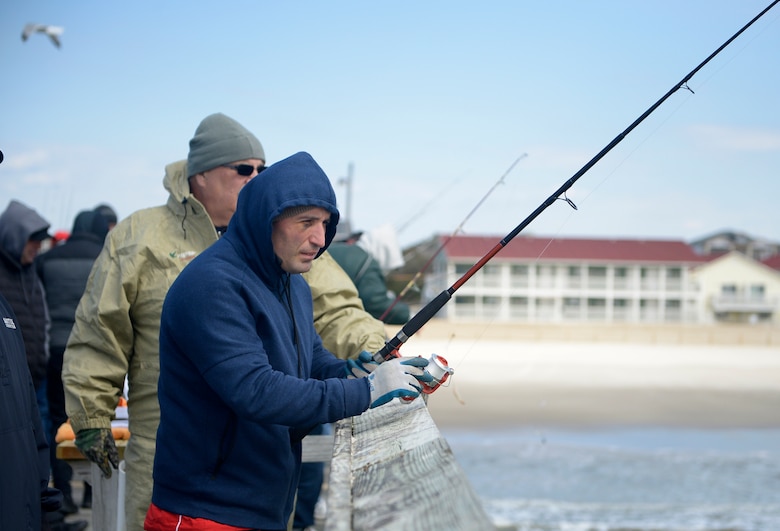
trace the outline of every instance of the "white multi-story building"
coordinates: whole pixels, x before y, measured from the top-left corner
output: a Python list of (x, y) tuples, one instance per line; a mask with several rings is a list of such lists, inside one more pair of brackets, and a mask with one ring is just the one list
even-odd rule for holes
[[(697, 255), (691, 246), (682, 241), (667, 240), (592, 239), (516, 237), (464, 282), (473, 267), (499, 244), (501, 237), (479, 236), (435, 237), (441, 245), (425, 282), (423, 303), (446, 290), (450, 290), (451, 298), (436, 316), (451, 319), (479, 319), (504, 321), (553, 322), (706, 323), (720, 318), (713, 303), (723, 288), (720, 284), (732, 282), (708, 273), (706, 269), (695, 278), (694, 272), (716, 257)], [(780, 272), (759, 264), (763, 279), (757, 279), (755, 283), (780, 281)], [(768, 314), (762, 312), (760, 320), (775, 320), (780, 313), (777, 300), (772, 299), (761, 306), (775, 308)]]

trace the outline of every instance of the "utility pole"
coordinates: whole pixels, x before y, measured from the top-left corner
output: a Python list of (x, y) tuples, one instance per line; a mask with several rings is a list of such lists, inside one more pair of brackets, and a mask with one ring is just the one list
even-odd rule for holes
[(352, 187), (354, 175), (353, 176), (354, 170), (353, 164), (351, 161), (348, 165), (348, 169), (347, 176), (339, 179), (338, 183), (346, 186), (346, 197), (344, 213), (345, 211), (345, 219), (351, 226), (353, 221), (352, 218), (351, 206), (352, 200)]

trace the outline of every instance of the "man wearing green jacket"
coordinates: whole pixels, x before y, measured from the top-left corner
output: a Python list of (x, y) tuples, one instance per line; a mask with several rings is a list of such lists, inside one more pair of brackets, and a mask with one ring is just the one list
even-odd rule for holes
[[(160, 412), (157, 397), (159, 366), (158, 342), (162, 304), (171, 284), (189, 262), (218, 239), (226, 229), (235, 210), (239, 190), (265, 167), (266, 158), (262, 145), (254, 135), (230, 117), (217, 113), (203, 119), (190, 142), (189, 159), (167, 165), (163, 183), (170, 196), (166, 204), (137, 211), (122, 221), (110, 232), (103, 249), (95, 264), (76, 314), (76, 319), (64, 357), (63, 372), (67, 412), (76, 436), (76, 444), (90, 460), (97, 463), (107, 478), (118, 465), (117, 451), (110, 430), (111, 422), (127, 376), (128, 382), (128, 412), (130, 437), (124, 454), (126, 477), (125, 517), (128, 531), (141, 530), (151, 500), (153, 459)], [(383, 327), (359, 312), (351, 312), (355, 326), (366, 326), (384, 337)], [(182, 434), (183, 445), (188, 437), (196, 438), (198, 434)], [(343, 345), (342, 352), (361, 347)]]
[(351, 234), (344, 239), (337, 239), (331, 245), (328, 251), (353, 282), (366, 311), (377, 319), (382, 318), (383, 322), (389, 324), (404, 324), (410, 319), (410, 308), (406, 303), (395, 300), (388, 290), (385, 277), (378, 261), (367, 251), (356, 243), (362, 235), (361, 231)]

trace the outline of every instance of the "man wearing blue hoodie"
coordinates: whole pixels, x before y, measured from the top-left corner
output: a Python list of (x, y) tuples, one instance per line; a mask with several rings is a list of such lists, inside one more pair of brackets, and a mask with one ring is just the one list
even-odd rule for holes
[[(334, 192), (326, 175), (308, 153), (298, 153), (269, 167), (241, 190), (236, 211), (224, 236), (194, 259), (179, 275), (168, 292), (163, 306), (160, 334), (160, 372), (158, 393), (161, 415), (157, 436), (152, 503), (144, 526), (147, 531), (174, 529), (285, 529), (290, 516), (301, 463), (301, 440), (312, 427), (354, 416), (396, 398), (413, 399), (420, 395), (420, 382), (430, 380), (424, 358), (396, 358), (373, 368), (352, 360), (340, 360), (324, 349), (313, 325), (312, 293), (302, 275), (333, 240), (339, 217)], [(185, 434), (194, 439), (183, 444)]]

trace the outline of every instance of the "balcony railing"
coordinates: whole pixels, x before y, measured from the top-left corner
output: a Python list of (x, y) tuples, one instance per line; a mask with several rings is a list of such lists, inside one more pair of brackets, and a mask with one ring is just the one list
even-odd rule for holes
[(726, 296), (714, 296), (711, 301), (713, 310), (717, 313), (724, 312), (769, 313), (778, 308), (778, 302), (777, 298), (755, 297), (732, 295)]

